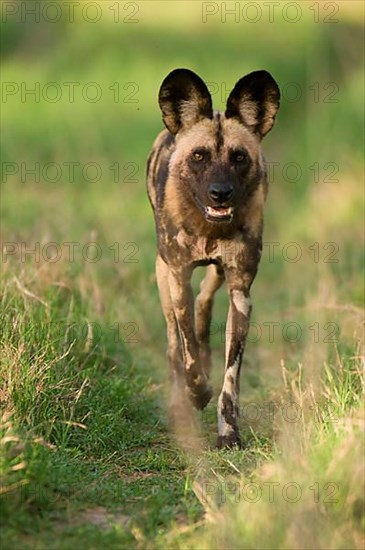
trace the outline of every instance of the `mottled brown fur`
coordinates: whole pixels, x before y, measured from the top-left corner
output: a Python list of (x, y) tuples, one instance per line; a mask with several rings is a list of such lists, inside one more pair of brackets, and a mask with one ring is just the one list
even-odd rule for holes
[[(148, 161), (147, 182), (149, 198), (154, 212), (158, 245), (156, 271), (162, 306), (167, 323), (168, 345), (168, 357), (172, 382), (172, 412), (180, 410), (178, 404), (185, 399), (185, 389), (196, 408), (204, 408), (213, 394), (208, 380), (210, 368), (209, 330), (214, 294), (226, 279), (230, 301), (226, 333), (226, 359), (224, 384), (218, 403), (218, 446), (240, 444), (237, 419), (238, 414), (239, 374), (251, 310), (250, 288), (256, 274), (261, 254), (264, 204), (268, 192), (265, 164), (261, 149), (261, 139), (271, 129), (279, 103), (279, 91), (273, 78), (264, 71), (258, 71), (242, 78), (236, 85), (228, 99), (226, 113), (213, 112), (210, 95), (203, 81), (192, 72), (184, 69), (178, 69), (169, 74), (161, 86), (159, 100), (166, 129), (161, 132), (155, 141)], [(207, 274), (201, 285), (201, 290), (194, 304), (190, 280), (193, 269), (199, 265), (208, 265)]]

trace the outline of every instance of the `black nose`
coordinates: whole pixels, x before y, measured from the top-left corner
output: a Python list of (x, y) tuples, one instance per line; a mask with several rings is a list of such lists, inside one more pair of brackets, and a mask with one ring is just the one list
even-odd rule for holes
[(222, 204), (228, 201), (232, 196), (233, 192), (233, 188), (231, 184), (226, 184), (212, 183), (209, 188), (209, 194), (212, 200), (217, 204)]

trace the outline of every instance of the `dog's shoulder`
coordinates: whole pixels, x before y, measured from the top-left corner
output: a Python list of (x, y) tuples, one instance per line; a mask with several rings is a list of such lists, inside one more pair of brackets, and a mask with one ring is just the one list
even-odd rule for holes
[(149, 155), (147, 163), (147, 185), (148, 193), (153, 209), (156, 205), (162, 199), (166, 182), (168, 176), (169, 162), (172, 153), (174, 149), (175, 140), (173, 135), (168, 130), (164, 129), (158, 135), (153, 144), (152, 149)]

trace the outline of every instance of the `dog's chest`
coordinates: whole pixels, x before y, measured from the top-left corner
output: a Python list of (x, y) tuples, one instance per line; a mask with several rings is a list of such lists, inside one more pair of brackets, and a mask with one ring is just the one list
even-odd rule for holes
[(214, 262), (231, 267), (236, 267), (245, 254), (246, 246), (241, 234), (237, 233), (233, 239), (210, 239), (204, 236), (196, 236), (187, 233), (182, 229), (172, 238), (175, 242), (173, 247), (182, 260), (188, 263), (193, 262)]

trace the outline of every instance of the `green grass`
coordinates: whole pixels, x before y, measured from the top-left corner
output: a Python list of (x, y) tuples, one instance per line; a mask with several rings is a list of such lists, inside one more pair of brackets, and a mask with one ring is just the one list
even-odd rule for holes
[[(202, 25), (200, 3), (190, 3), (189, 11), (180, 3), (139, 2), (139, 24), (119, 25), (105, 19), (91, 27), (78, 17), (74, 24), (2, 24), (2, 81), (28, 84), (57, 82), (65, 93), (64, 82), (97, 82), (102, 88), (102, 100), (88, 104), (78, 92), (71, 104), (64, 92), (59, 102), (21, 100), (20, 93), (2, 102), (2, 163), (16, 163), (16, 174), (2, 177), (1, 229), (2, 241), (0, 400), (2, 412), (0, 437), (2, 548), (183, 548), (363, 548), (364, 539), (363, 450), (363, 246), (361, 170), (363, 143), (361, 96), (363, 84), (359, 16), (350, 2), (340, 2), (339, 24), (313, 23), (312, 12), (304, 9), (301, 23), (291, 24), (279, 17), (270, 25), (265, 19), (253, 25), (214, 18)], [(222, 382), (227, 302), (224, 289), (217, 294), (212, 327), (214, 399), (203, 413), (196, 413), (197, 433), (191, 447), (170, 431), (167, 413), (168, 390), (165, 351), (165, 328), (154, 277), (155, 238), (153, 221), (145, 190), (145, 161), (151, 144), (162, 123), (156, 99), (161, 80), (175, 66), (187, 66), (228, 91), (244, 73), (261, 67), (270, 70), (283, 88), (292, 81), (302, 89), (301, 99), (291, 103), (284, 94), (275, 129), (263, 144), (267, 160), (281, 162), (274, 174), (266, 210), (265, 242), (279, 243), (272, 259), (267, 245), (253, 289), (254, 318), (244, 362), (241, 389), (241, 428), (244, 450), (215, 451), (216, 401)], [(302, 178), (290, 183), (282, 169), (291, 161), (302, 167)], [(94, 184), (81, 170), (88, 162), (98, 163), (102, 176)], [(297, 262), (285, 261), (285, 244), (294, 242), (302, 254)], [(337, 103), (323, 102), (327, 82), (338, 84)], [(100, 258), (94, 263), (85, 257), (85, 246), (97, 242)], [(52, 263), (44, 255), (48, 243), (56, 243), (60, 258)], [(123, 102), (131, 88), (123, 90), (125, 83), (136, 84), (138, 103)], [(47, 162), (61, 168), (59, 181), (51, 182), (54, 172), (42, 172)], [(41, 167), (39, 181), (21, 171), (37, 164)], [(121, 101), (115, 103), (109, 86), (120, 83)], [(296, 341), (287, 324), (296, 323), (302, 333)], [(72, 182), (65, 163), (78, 162)], [(216, 108), (224, 108), (219, 92), (213, 96)], [(319, 83), (320, 101), (313, 101), (315, 83)], [(337, 182), (329, 182), (330, 169), (335, 165)], [(39, 256), (23, 252), (39, 246)], [(77, 242), (72, 258), (67, 243)], [(297, 502), (290, 502), (295, 490), (301, 493)], [(196, 289), (202, 270), (193, 275)], [(119, 162), (119, 178), (111, 167)], [(316, 180), (312, 166), (319, 162)]]

